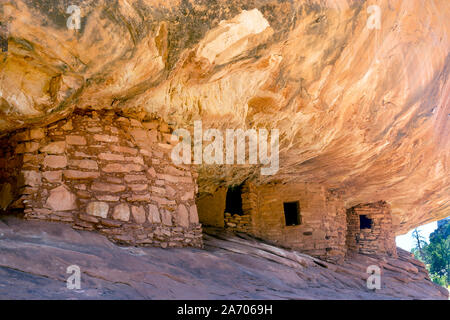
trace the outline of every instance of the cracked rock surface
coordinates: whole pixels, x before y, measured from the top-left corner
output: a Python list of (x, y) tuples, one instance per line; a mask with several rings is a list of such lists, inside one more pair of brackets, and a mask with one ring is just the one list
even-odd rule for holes
[[(0, 216), (0, 299), (448, 299), (448, 290), (431, 283), (423, 264), (411, 258), (409, 253), (399, 249), (399, 260), (384, 257), (356, 255), (341, 265), (330, 264), (300, 253), (275, 247), (244, 235), (238, 236), (211, 229), (205, 237), (205, 249), (174, 249), (118, 247), (99, 234), (75, 230), (66, 224), (37, 221), (26, 221), (10, 216)], [(382, 271), (381, 289), (374, 291), (366, 288), (367, 270), (368, 265), (378, 265)], [(67, 266), (78, 265), (81, 271), (81, 290), (66, 289)]]

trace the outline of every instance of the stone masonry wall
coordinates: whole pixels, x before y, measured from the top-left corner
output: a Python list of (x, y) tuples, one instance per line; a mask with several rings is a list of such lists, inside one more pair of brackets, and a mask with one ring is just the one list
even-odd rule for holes
[[(355, 252), (366, 254), (387, 254), (393, 256), (397, 256), (395, 237), (392, 228), (392, 222), (390, 206), (385, 202), (381, 201), (375, 203), (363, 204), (353, 207), (347, 210), (348, 229), (346, 243), (348, 247), (348, 253)], [(372, 220), (372, 227), (369, 229), (360, 229), (360, 215), (365, 215)]]
[(173, 147), (169, 127), (164, 123), (156, 120), (144, 122), (122, 117), (111, 111), (100, 113), (93, 111), (86, 112), (78, 111), (67, 119), (60, 121), (45, 128), (22, 131), (14, 137), (19, 143), (16, 148), (16, 154), (23, 157), (21, 172), (24, 187), (19, 202), (23, 203), (25, 217), (31, 219), (41, 219), (71, 223), (75, 229), (100, 231), (116, 242), (130, 244), (167, 247), (202, 246), (202, 236), (194, 196), (196, 192), (196, 174), (187, 166), (178, 166), (173, 164), (170, 158), (170, 153)]
[[(337, 194), (326, 190), (323, 186), (307, 183), (273, 184), (254, 187), (251, 190), (253, 200), (257, 204), (253, 206), (252, 221), (253, 231), (256, 236), (286, 247), (292, 248), (323, 259), (333, 261), (341, 261), (346, 253), (345, 241), (346, 229), (346, 218), (345, 209), (342, 201)], [(286, 226), (283, 203), (299, 201), (301, 218), (301, 224), (296, 226)]]
[[(347, 210), (339, 192), (327, 189), (323, 185), (310, 183), (300, 183), (256, 185), (250, 182), (245, 182), (242, 188), (242, 203), (243, 215), (224, 213), (226, 193), (225, 189), (220, 189), (202, 204), (200, 216), (207, 221), (214, 221), (222, 219), (223, 225), (214, 225), (218, 227), (224, 227), (230, 231), (247, 233), (275, 244), (294, 249), (325, 260), (337, 262), (342, 262), (348, 253), (355, 252), (366, 254), (386, 254), (395, 256), (396, 249), (389, 205), (384, 202), (362, 205)], [(301, 221), (299, 225), (287, 226), (284, 211), (284, 202), (299, 202)], [(365, 214), (373, 220), (373, 226), (371, 230), (366, 229), (360, 230), (359, 221), (359, 214)]]
[(223, 187), (220, 187), (212, 193), (201, 194), (197, 196), (196, 202), (198, 209), (199, 219), (203, 226), (210, 226), (222, 228), (224, 227), (224, 211), (226, 206), (226, 202), (227, 188)]
[(229, 213), (225, 213), (225, 218), (224, 223), (226, 228), (232, 231), (248, 233), (252, 233), (251, 220), (251, 215), (240, 215), (236, 214), (232, 215)]
[[(342, 261), (346, 253), (346, 234), (347, 230), (346, 211), (339, 194), (335, 192), (327, 190), (319, 184), (301, 183), (256, 185), (251, 182), (245, 182), (242, 187), (242, 207), (243, 215), (224, 213), (226, 193), (226, 189), (221, 189), (209, 197), (198, 199), (201, 221), (214, 221), (222, 219), (223, 226), (215, 222), (215, 227), (224, 227), (230, 231), (247, 233), (275, 244), (294, 249), (330, 261)], [(296, 226), (286, 226), (283, 203), (298, 201), (300, 206), (301, 224)]]

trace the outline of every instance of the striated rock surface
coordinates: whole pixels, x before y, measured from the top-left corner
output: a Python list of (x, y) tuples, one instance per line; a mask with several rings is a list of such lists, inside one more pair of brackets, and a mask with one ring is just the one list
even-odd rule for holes
[[(0, 132), (5, 133), (23, 127), (41, 126), (68, 116), (75, 108), (114, 109), (139, 119), (157, 115), (175, 127), (192, 127), (193, 120), (201, 119), (205, 128), (279, 128), (281, 133), (280, 170), (276, 176), (259, 177), (255, 166), (200, 168), (200, 192), (220, 184), (240, 183), (246, 177), (261, 181), (269, 180), (318, 182), (343, 194), (347, 207), (382, 200), (389, 202), (393, 210), (393, 224), (397, 234), (403, 233), (415, 226), (448, 216), (450, 207), (449, 70), (450, 3), (446, 0), (375, 1), (381, 10), (380, 28), (368, 28), (371, 1), (331, 0), (288, 1), (244, 0), (213, 1), (207, 0), (172, 0), (168, 1), (108, 0), (2, 0), (1, 25), (7, 25), (8, 51), (0, 54)], [(71, 3), (81, 8), (80, 30), (67, 29), (67, 8)], [(60, 146), (51, 146), (56, 154)]]
[[(57, 223), (37, 221), (24, 221), (16, 218), (3, 216), (0, 220), (0, 299), (448, 299), (448, 290), (431, 283), (423, 265), (408, 253), (399, 249), (399, 259), (357, 255), (342, 265), (334, 265), (297, 252), (283, 249), (259, 242), (247, 236), (238, 236), (212, 230), (205, 237), (205, 250), (188, 248), (180, 249), (121, 247), (115, 245), (99, 234), (73, 230), (70, 226)], [(381, 267), (381, 289), (373, 291), (366, 288), (367, 268), (370, 264)], [(81, 290), (68, 290), (65, 281), (71, 274), (66, 273), (68, 266), (79, 266), (81, 273)]]

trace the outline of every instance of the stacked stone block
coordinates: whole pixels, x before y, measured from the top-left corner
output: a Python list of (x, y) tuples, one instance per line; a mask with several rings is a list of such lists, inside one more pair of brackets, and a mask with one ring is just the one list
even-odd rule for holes
[[(334, 189), (328, 189), (323, 185), (315, 183), (274, 183), (258, 185), (248, 181), (242, 186), (242, 207), (244, 215), (233, 215), (227, 212), (223, 217), (226, 189), (220, 189), (212, 195), (210, 200), (200, 207), (207, 210), (200, 215), (206, 217), (211, 221), (213, 213), (224, 222), (216, 227), (224, 227), (228, 230), (247, 233), (277, 245), (293, 249), (332, 262), (339, 263), (343, 261), (348, 253), (355, 252), (366, 254), (382, 254), (395, 255), (396, 249), (389, 205), (383, 202), (358, 206), (351, 209), (352, 215), (346, 210), (342, 192)], [(299, 202), (301, 220), (301, 224), (294, 226), (286, 225), (284, 209), (284, 202)], [(359, 230), (359, 214), (365, 214), (374, 221), (373, 230)], [(209, 210), (216, 207), (218, 210)]]
[(326, 214), (324, 217), (324, 222), (323, 227), (326, 232), (325, 238), (326, 242), (324, 245), (325, 251), (325, 256), (326, 260), (331, 261), (338, 262), (342, 261), (347, 251), (346, 245), (347, 223), (346, 211), (343, 205), (343, 201), (339, 192), (334, 190), (327, 190), (325, 195), (326, 207)]
[[(280, 184), (275, 183), (256, 186), (248, 184), (249, 188), (243, 190), (243, 206), (245, 198), (251, 205), (251, 221), (253, 235), (278, 245), (291, 248), (330, 261), (340, 261), (344, 258), (346, 251), (345, 243), (346, 225), (346, 217), (344, 205), (339, 194), (327, 190), (322, 185), (310, 183), (300, 183)], [(299, 201), (301, 219), (302, 223), (296, 226), (286, 226), (283, 202)]]
[(251, 221), (251, 216), (249, 215), (241, 215), (235, 214), (233, 215), (229, 213), (225, 213), (225, 227), (231, 231), (247, 233), (250, 234), (252, 230)]
[[(358, 205), (347, 210), (347, 216), (348, 228), (346, 242), (349, 253), (356, 252), (364, 254), (385, 254), (396, 257), (397, 253), (396, 249), (395, 238), (392, 228), (392, 220), (390, 207), (385, 201), (380, 201), (378, 202)], [(372, 220), (372, 224), (371, 228), (363, 229), (360, 228), (360, 215), (364, 215), (368, 218)]]
[(170, 155), (174, 143), (171, 139), (170, 129), (164, 122), (156, 120), (144, 122), (119, 116), (113, 112), (78, 111), (67, 119), (60, 121), (45, 128), (22, 131), (14, 136), (17, 141), (16, 154), (24, 156), (21, 171), (24, 186), (20, 200), (24, 205), (25, 218), (67, 222), (73, 224), (73, 228), (84, 230), (96, 230), (106, 235), (112, 240), (120, 243), (169, 247), (193, 246), (202, 247), (201, 230), (194, 198), (196, 191), (196, 174), (187, 166), (173, 165)]

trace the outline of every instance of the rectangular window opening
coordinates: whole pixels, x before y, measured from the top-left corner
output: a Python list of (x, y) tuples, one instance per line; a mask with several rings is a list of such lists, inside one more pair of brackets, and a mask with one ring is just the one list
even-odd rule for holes
[(287, 202), (283, 203), (286, 226), (293, 226), (300, 225), (301, 223), (300, 206), (298, 201), (294, 201), (296, 202)]
[(369, 218), (365, 215), (360, 215), (360, 229), (371, 229), (372, 227), (372, 219)]

